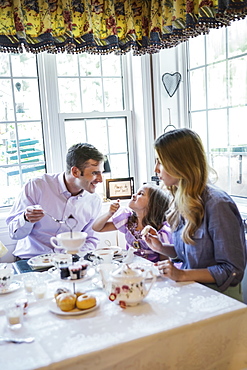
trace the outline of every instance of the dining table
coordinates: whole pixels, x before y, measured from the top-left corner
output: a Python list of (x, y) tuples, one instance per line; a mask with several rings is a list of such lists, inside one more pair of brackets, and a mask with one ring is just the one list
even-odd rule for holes
[[(97, 299), (97, 304), (93, 310), (77, 315), (57, 313), (54, 307), (54, 292), (61, 287), (72, 287), (71, 282), (65, 281), (54, 275), (54, 270), (34, 273), (48, 285), (44, 299), (36, 299), (33, 294), (25, 291), (23, 282), (32, 272), (14, 275), (14, 280), (17, 286), (15, 290), (6, 294), (0, 294), (0, 338), (13, 338), (34, 337), (34, 342), (18, 344), (0, 341), (0, 370), (7, 370), (80, 370), (157, 370), (238, 370), (247, 369), (247, 308), (245, 304), (196, 282), (176, 282), (157, 274), (156, 279), (147, 296), (137, 305), (124, 308), (110, 300), (103, 288), (99, 273), (92, 266), (90, 277), (72, 284), (78, 289), (94, 295)], [(28, 305), (21, 329), (14, 331), (8, 328), (4, 308), (10, 303), (21, 298), (28, 299)], [(139, 257), (133, 262), (148, 267), (147, 261)], [(148, 278), (146, 284), (150, 283)]]

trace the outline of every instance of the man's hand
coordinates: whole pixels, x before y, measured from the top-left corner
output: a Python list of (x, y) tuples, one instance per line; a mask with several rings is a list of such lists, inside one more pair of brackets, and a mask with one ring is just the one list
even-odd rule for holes
[(24, 215), (25, 220), (31, 223), (35, 223), (41, 220), (44, 216), (44, 212), (41, 206), (35, 205), (34, 206), (30, 206), (25, 210)]

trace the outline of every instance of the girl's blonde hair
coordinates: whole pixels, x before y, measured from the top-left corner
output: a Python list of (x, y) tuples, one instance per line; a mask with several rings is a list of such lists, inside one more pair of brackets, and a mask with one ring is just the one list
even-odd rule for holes
[(202, 199), (202, 194), (208, 181), (208, 167), (206, 155), (201, 139), (195, 132), (189, 129), (183, 128), (167, 132), (160, 136), (155, 142), (155, 148), (161, 163), (167, 173), (178, 180), (178, 186), (167, 187), (173, 196), (167, 216), (167, 220), (171, 227), (172, 231), (176, 230), (180, 221), (180, 215), (185, 219), (185, 227), (182, 236), (183, 241), (188, 244), (194, 244), (193, 237), (195, 232), (201, 224), (204, 216), (204, 207)]

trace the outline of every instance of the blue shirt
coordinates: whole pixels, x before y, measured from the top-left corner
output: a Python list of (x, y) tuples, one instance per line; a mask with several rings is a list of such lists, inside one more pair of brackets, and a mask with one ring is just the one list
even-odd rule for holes
[(44, 211), (56, 218), (64, 220), (72, 214), (78, 222), (76, 225), (72, 219), (68, 221), (69, 226), (75, 231), (85, 231), (88, 235), (86, 241), (82, 248), (82, 251), (95, 249), (98, 243), (98, 239), (95, 233), (92, 229), (92, 225), (94, 221), (100, 214), (102, 202), (99, 196), (95, 193), (92, 194), (85, 191), (73, 197), (67, 189), (64, 182), (64, 174), (45, 174), (41, 177), (29, 180), (24, 187), (18, 199), (12, 208), (6, 221), (9, 227), (10, 237), (18, 241), (13, 254), (21, 258), (29, 258), (41, 254), (54, 252), (54, 249), (50, 243), (51, 236), (55, 236), (60, 233), (69, 231), (67, 224), (59, 224), (46, 215), (39, 222), (31, 223), (24, 220), (24, 212), (28, 206), (35, 205), (41, 205)]
[(220, 189), (210, 185), (206, 187), (202, 197), (204, 205), (205, 211), (204, 217), (201, 226), (198, 228), (193, 237), (196, 245), (189, 245), (183, 242), (181, 237), (184, 226), (182, 219), (173, 236), (174, 246), (178, 257), (183, 261), (181, 269), (202, 269), (207, 268), (211, 275), (213, 276), (220, 291), (226, 290), (230, 285), (234, 286), (240, 283), (243, 277), (246, 264), (246, 244), (242, 219), (236, 205), (229, 195)]

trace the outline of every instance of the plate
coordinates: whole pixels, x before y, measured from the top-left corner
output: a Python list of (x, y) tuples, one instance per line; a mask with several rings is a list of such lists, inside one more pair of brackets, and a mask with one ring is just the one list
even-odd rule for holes
[(113, 261), (123, 262), (123, 260), (127, 255), (127, 250), (122, 250), (121, 248), (121, 251), (119, 253), (115, 254), (114, 253)]
[(50, 302), (49, 306), (49, 310), (53, 313), (60, 315), (69, 316), (73, 316), (85, 314), (93, 311), (99, 307), (99, 300), (100, 299), (96, 298), (96, 305), (90, 309), (80, 310), (76, 308), (70, 311), (62, 311), (57, 305), (54, 299)]
[(49, 269), (48, 272), (54, 279), (57, 279), (63, 281), (75, 283), (85, 281), (91, 279), (95, 274), (95, 269), (91, 267), (87, 269), (87, 272), (83, 278), (79, 279), (73, 279), (73, 280), (69, 278), (65, 279), (61, 279), (60, 275), (60, 271), (55, 267), (53, 267)]
[(54, 265), (53, 261), (54, 255), (54, 253), (50, 254), (45, 254), (37, 256), (30, 258), (27, 262), (29, 266), (37, 268), (47, 267), (52, 266)]
[(12, 281), (8, 287), (3, 289), (0, 289), (0, 294), (5, 294), (10, 293), (15, 291), (21, 287), (21, 282), (19, 281)]

